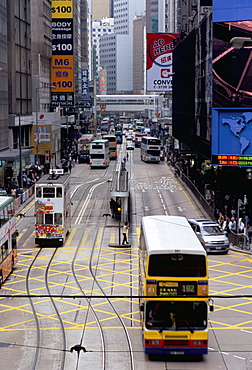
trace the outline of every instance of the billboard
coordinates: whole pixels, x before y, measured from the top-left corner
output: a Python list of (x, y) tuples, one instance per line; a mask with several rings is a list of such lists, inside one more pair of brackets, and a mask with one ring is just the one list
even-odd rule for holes
[(247, 48), (243, 43), (244, 38), (252, 40), (252, 20), (244, 20), (246, 21), (213, 22), (213, 49), (212, 72), (213, 91), (212, 96), (212, 164), (218, 165), (239, 166), (252, 166), (252, 109), (252, 68), (251, 47)]
[(51, 93), (51, 105), (56, 106), (69, 107), (74, 106), (74, 67), (73, 44), (73, 0), (52, 0), (52, 50), (51, 73), (51, 84), (54, 88)]
[(179, 37), (179, 34), (165, 33), (147, 33), (147, 56), (146, 79), (146, 90), (151, 91), (172, 91), (172, 52), (175, 46), (174, 44), (174, 40)]

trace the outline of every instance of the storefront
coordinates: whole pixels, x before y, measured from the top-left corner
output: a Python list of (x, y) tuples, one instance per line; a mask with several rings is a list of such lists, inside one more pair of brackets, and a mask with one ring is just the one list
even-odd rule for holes
[(32, 151), (31, 149), (21, 149), (21, 159), (20, 156), (20, 149), (8, 149), (0, 152), (0, 187), (8, 188), (14, 181), (18, 183), (18, 180), (20, 172), (20, 166), (23, 172), (25, 166), (30, 163), (29, 156)]

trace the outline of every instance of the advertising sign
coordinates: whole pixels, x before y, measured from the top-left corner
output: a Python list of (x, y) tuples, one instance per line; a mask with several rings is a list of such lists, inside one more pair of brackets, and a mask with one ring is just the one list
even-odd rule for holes
[(81, 78), (82, 94), (83, 96), (87, 96), (89, 92), (89, 91), (88, 87), (89, 89), (88, 82), (89, 82), (88, 77), (88, 69), (82, 69), (81, 74)]
[(52, 0), (52, 18), (73, 18), (73, 1), (71, 0)]
[(252, 166), (252, 132), (251, 128), (252, 120), (252, 109), (249, 108), (245, 109), (244, 108), (228, 109), (218, 108), (220, 109), (213, 109), (212, 136), (213, 137), (212, 144), (212, 164), (220, 165), (239, 166)]
[(69, 20), (61, 19), (57, 19), (52, 22), (52, 49), (53, 55), (67, 55), (65, 54), (72, 55), (73, 53), (73, 19), (67, 19)]
[(51, 66), (52, 66), (51, 73), (51, 77), (52, 85), (56, 88), (52, 91), (57, 92), (72, 92), (74, 91), (73, 87), (74, 71), (73, 57), (74, 56), (71, 55), (67, 56), (52, 56)]
[(74, 106), (74, 67), (73, 44), (73, 0), (52, 0), (52, 50), (51, 73), (51, 84), (55, 87), (51, 93), (51, 105), (56, 106), (60, 105), (65, 107), (70, 106)]
[(180, 34), (156, 33), (148, 33), (147, 36), (147, 59), (146, 78), (147, 84), (146, 89), (149, 91), (171, 91), (172, 87), (172, 52), (174, 48), (174, 41)]

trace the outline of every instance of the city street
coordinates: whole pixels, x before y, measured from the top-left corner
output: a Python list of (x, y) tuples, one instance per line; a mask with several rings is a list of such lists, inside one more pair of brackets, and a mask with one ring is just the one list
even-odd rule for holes
[[(97, 369), (188, 369), (192, 370), (224, 368), (230, 370), (250, 368), (252, 359), (250, 345), (252, 332), (251, 297), (241, 297), (250, 294), (251, 287), (251, 256), (230, 250), (227, 255), (209, 255), (210, 296), (213, 296), (214, 311), (209, 313), (209, 353), (202, 358), (178, 357), (160, 358), (151, 360), (143, 353), (138, 299), (133, 297), (138, 295), (138, 240), (142, 215), (164, 214), (183, 215), (187, 217), (204, 217), (187, 191), (175, 177), (165, 162), (157, 164), (146, 164), (140, 161), (139, 149), (135, 149), (130, 155), (125, 167), (129, 170), (131, 199), (131, 220), (129, 237), (131, 248), (112, 248), (108, 246), (118, 241), (118, 221), (108, 217), (103, 217), (103, 213), (109, 213), (109, 185), (105, 180), (110, 178), (116, 162), (112, 162), (106, 170), (91, 170), (87, 164), (78, 164), (73, 168), (71, 176), (71, 187), (73, 195), (72, 228), (65, 245), (60, 248), (37, 248), (34, 243), (34, 215), (33, 202), (26, 206), (26, 216), (19, 221), (18, 226), (20, 234), (18, 252), (19, 261), (12, 274), (1, 289), (2, 296), (11, 294), (12, 298), (1, 298), (0, 305), (1, 329), (1, 354), (6, 370), (19, 369), (47, 369), (48, 367), (66, 369), (93, 367)], [(118, 295), (132, 296), (132, 299), (104, 298)], [(85, 348), (78, 353), (73, 347), (78, 344)], [(14, 298), (21, 294), (28, 298)], [(32, 295), (46, 296), (33, 298)], [(125, 142), (121, 149), (125, 150)], [(75, 299), (70, 298), (74, 294)]]

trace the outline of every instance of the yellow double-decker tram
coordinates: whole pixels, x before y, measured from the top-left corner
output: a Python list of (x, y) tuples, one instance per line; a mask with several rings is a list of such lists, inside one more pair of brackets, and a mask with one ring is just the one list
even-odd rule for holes
[(142, 220), (140, 242), (140, 269), (140, 296), (142, 296), (140, 307), (142, 314), (143, 342), (145, 353), (151, 355), (155, 354), (178, 355), (186, 355), (190, 354), (197, 355), (207, 354), (208, 350), (208, 283), (207, 260), (206, 252), (193, 231), (186, 218), (178, 216), (166, 216), (158, 215), (143, 217)]

